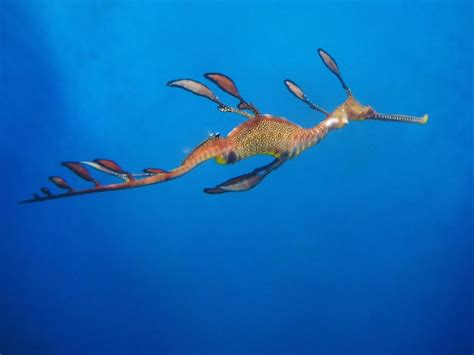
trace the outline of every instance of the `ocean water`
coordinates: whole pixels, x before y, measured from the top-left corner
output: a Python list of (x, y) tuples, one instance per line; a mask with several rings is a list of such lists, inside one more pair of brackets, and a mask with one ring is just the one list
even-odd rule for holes
[[(0, 1), (0, 144), (2, 192), (0, 242), (0, 354), (469, 354), (474, 351), (473, 170), (473, 2), (334, 2), (250, 1), (246, 2), (74, 1)], [(220, 113), (211, 102), (165, 85), (170, 79), (185, 78), (203, 79), (204, 72), (224, 72), (235, 80), (243, 96), (267, 113), (283, 116), (307, 128), (323, 118), (293, 97), (282, 84), (284, 78), (295, 80), (315, 102), (332, 111), (346, 95), (315, 53), (318, 46), (327, 50), (338, 62), (346, 82), (359, 100), (387, 113), (431, 114), (427, 126), (384, 122), (352, 122), (274, 173), (250, 192), (211, 196), (201, 190), (269, 162), (269, 157), (256, 157), (228, 167), (208, 162), (178, 180), (144, 188), (24, 205), (17, 203), (48, 183), (47, 176), (59, 174), (75, 185), (85, 186), (58, 162), (110, 158), (133, 172), (149, 166), (171, 169), (183, 160), (185, 148), (195, 146), (211, 132), (227, 133), (243, 120), (239, 116)], [(215, 89), (228, 104), (236, 100)]]

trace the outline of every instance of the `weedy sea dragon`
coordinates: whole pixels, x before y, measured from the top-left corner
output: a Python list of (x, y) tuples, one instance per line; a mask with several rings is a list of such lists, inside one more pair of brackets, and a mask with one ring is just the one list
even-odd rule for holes
[[(245, 117), (246, 121), (234, 128), (225, 138), (217, 134), (212, 134), (188, 154), (181, 165), (170, 171), (156, 168), (148, 168), (137, 174), (124, 170), (112, 160), (98, 159), (91, 161), (65, 162), (61, 164), (83, 179), (93, 184), (90, 188), (75, 190), (63, 178), (56, 176), (49, 177), (50, 181), (66, 192), (54, 194), (46, 187), (41, 188), (42, 195), (34, 194), (32, 198), (20, 202), (25, 203), (46, 201), (59, 198), (146, 186), (175, 179), (187, 173), (200, 164), (212, 158), (219, 164), (233, 164), (243, 159), (258, 155), (270, 155), (276, 159), (267, 165), (257, 168), (251, 172), (228, 180), (212, 188), (205, 188), (204, 192), (211, 194), (246, 191), (256, 186), (268, 175), (287, 161), (296, 157), (303, 151), (313, 146), (323, 139), (330, 131), (345, 127), (349, 121), (361, 121), (366, 119), (424, 124), (429, 120), (427, 114), (421, 117), (393, 114), (382, 114), (375, 111), (372, 107), (363, 105), (356, 100), (342, 78), (336, 61), (324, 50), (318, 48), (318, 53), (324, 64), (339, 80), (347, 94), (346, 100), (331, 113), (310, 101), (302, 90), (295, 82), (288, 80), (283, 81), (289, 91), (312, 109), (320, 112), (327, 117), (313, 128), (304, 128), (281, 117), (261, 113), (254, 105), (243, 98), (232, 80), (228, 76), (218, 73), (208, 73), (203, 75), (224, 91), (239, 100), (237, 107), (231, 107), (221, 102), (215, 94), (204, 84), (190, 79), (175, 80), (168, 82), (168, 86), (181, 88), (208, 99), (215, 103), (220, 111), (234, 113)], [(102, 185), (88, 172), (87, 167), (118, 177), (122, 182)]]

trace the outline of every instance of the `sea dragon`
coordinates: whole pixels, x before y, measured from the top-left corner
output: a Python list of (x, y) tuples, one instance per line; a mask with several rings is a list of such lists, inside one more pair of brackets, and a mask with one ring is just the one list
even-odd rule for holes
[[(370, 106), (363, 105), (357, 101), (343, 79), (336, 61), (324, 49), (318, 49), (318, 54), (327, 68), (336, 76), (347, 94), (345, 101), (331, 112), (311, 102), (300, 87), (292, 80), (284, 80), (284, 83), (290, 92), (312, 109), (324, 114), (325, 118), (312, 128), (304, 128), (281, 117), (268, 114), (261, 114), (255, 105), (245, 100), (240, 94), (233, 80), (224, 74), (216, 73), (208, 73), (203, 76), (224, 91), (240, 101), (236, 107), (227, 106), (205, 85), (197, 81), (189, 79), (181, 79), (168, 82), (167, 86), (185, 89), (192, 93), (206, 98), (215, 103), (220, 111), (234, 113), (242, 116), (247, 119), (231, 131), (225, 138), (218, 134), (212, 134), (189, 153), (179, 166), (169, 171), (157, 168), (145, 168), (142, 173), (131, 173), (121, 168), (116, 162), (106, 159), (96, 159), (92, 161), (66, 162), (60, 163), (83, 179), (94, 185), (89, 188), (75, 190), (60, 176), (50, 176), (49, 180), (65, 192), (55, 194), (45, 187), (41, 188), (42, 195), (36, 194), (20, 203), (40, 202), (60, 198), (140, 187), (168, 181), (182, 176), (207, 160), (214, 159), (219, 164), (233, 164), (241, 160), (258, 155), (269, 155), (275, 158), (272, 162), (249, 173), (232, 178), (211, 188), (205, 188), (204, 192), (211, 194), (246, 191), (253, 188), (263, 181), (265, 177), (289, 160), (295, 158), (302, 152), (318, 143), (331, 131), (345, 127), (351, 121), (374, 120), (391, 121), (426, 124), (428, 120), (427, 114), (421, 117), (395, 114), (382, 114), (377, 112)], [(121, 182), (103, 185), (91, 175), (87, 168), (91, 168), (118, 178)]]

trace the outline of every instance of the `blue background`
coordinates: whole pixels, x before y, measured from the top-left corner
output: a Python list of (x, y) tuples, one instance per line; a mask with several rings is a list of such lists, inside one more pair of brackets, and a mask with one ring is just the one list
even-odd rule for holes
[[(139, 354), (144, 353), (251, 354), (469, 354), (474, 350), (473, 311), (473, 15), (473, 2), (252, 2), (232, 3), (217, 2), (79, 1), (0, 1), (1, 48), (0, 139), (2, 191), (0, 253), (0, 354)], [(262, 156), (225, 168), (209, 162), (179, 180), (146, 188), (26, 205), (16, 203), (47, 183), (48, 175), (62, 175), (74, 185), (86, 186), (57, 163), (108, 157), (133, 172), (148, 167), (174, 168), (184, 157), (183, 149), (196, 145), (211, 131), (225, 134), (242, 121), (240, 116), (219, 113), (209, 101), (163, 85), (169, 80), (185, 77), (203, 80), (202, 73), (216, 71), (228, 74), (236, 81), (242, 94), (265, 112), (284, 116), (303, 126), (312, 126), (323, 118), (296, 100), (281, 84), (286, 77), (295, 80), (316, 103), (333, 110), (345, 97), (344, 91), (315, 55), (318, 47), (326, 49), (338, 62), (346, 81), (358, 99), (384, 113), (431, 114), (427, 126), (378, 122), (352, 123), (277, 171), (249, 193), (206, 196), (201, 190), (270, 161)], [(216, 90), (222, 99), (233, 104), (235, 100)]]

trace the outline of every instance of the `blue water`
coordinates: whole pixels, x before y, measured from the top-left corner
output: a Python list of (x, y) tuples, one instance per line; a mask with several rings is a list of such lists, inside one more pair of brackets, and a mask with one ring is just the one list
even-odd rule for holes
[[(2, 183), (0, 255), (0, 354), (469, 354), (474, 351), (473, 170), (473, 2), (263, 2), (221, 3), (127, 1), (0, 1), (0, 128)], [(323, 118), (294, 98), (283, 86), (282, 79), (294, 79), (316, 103), (333, 110), (345, 97), (344, 91), (315, 54), (318, 47), (326, 49), (338, 62), (345, 79), (357, 98), (384, 113), (431, 114), (426, 126), (371, 121), (352, 123), (276, 171), (251, 192), (210, 196), (201, 190), (269, 162), (269, 158), (259, 157), (227, 167), (208, 162), (179, 180), (144, 188), (19, 206), (18, 202), (48, 183), (48, 175), (62, 175), (74, 185), (86, 186), (58, 163), (108, 157), (133, 172), (149, 166), (171, 169), (185, 157), (183, 150), (200, 142), (210, 131), (225, 134), (242, 121), (242, 117), (218, 112), (211, 102), (165, 85), (168, 80), (186, 77), (202, 80), (202, 72), (224, 72), (234, 79), (243, 95), (265, 112), (283, 116), (303, 126), (311, 126)], [(215, 89), (223, 100), (232, 104), (236, 101)]]

